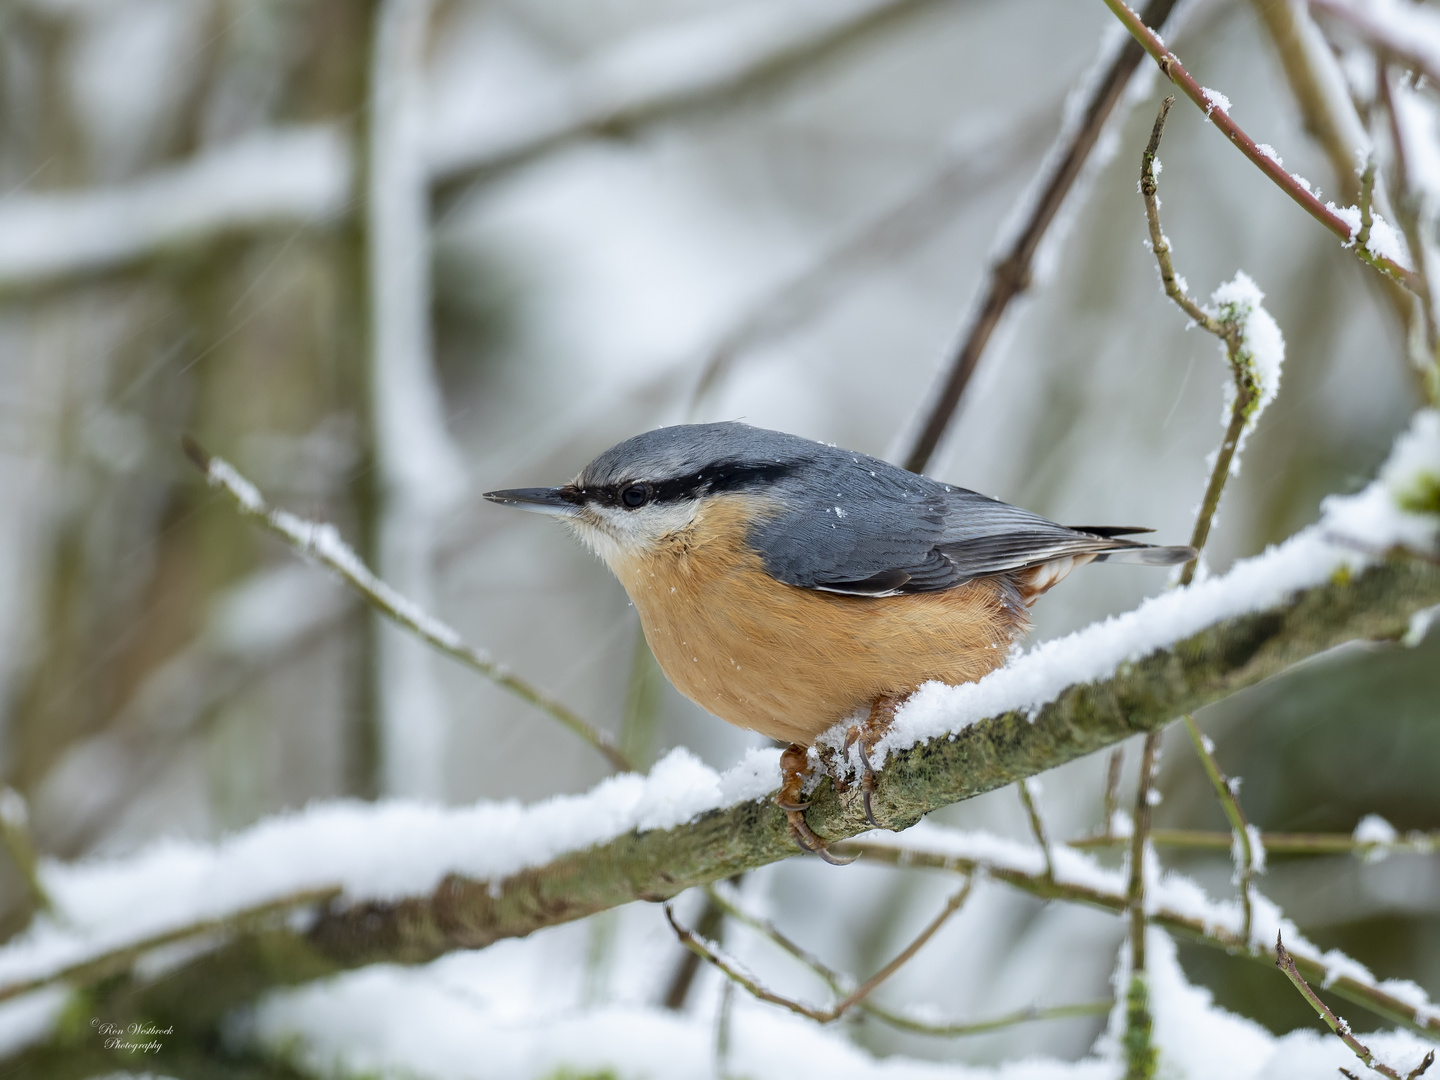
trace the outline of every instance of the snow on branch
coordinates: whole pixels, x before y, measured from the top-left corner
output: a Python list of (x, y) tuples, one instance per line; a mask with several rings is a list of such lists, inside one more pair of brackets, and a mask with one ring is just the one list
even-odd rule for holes
[[(1212, 899), (1191, 879), (1171, 871), (1146, 882), (1145, 911), (1150, 924), (1255, 962), (1274, 964), (1278, 954), (1265, 943), (1283, 933), (1298, 968), (1328, 990), (1391, 1021), (1432, 1037), (1440, 1035), (1440, 1007), (1430, 1001), (1420, 986), (1401, 980), (1377, 980), (1367, 968), (1338, 950), (1323, 951), (1307, 940), (1277, 906), (1258, 892), (1253, 895), (1253, 937), (1243, 938), (1245, 915), (1239, 903)], [(1123, 915), (1129, 903), (1125, 870), (1107, 868), (1065, 844), (1056, 848), (1056, 877), (1048, 876), (1038, 852), (1030, 847), (986, 833), (965, 832), (922, 823), (901, 837), (877, 832), (839, 846), (846, 854), (860, 854), (861, 860), (968, 875), (979, 874), (1042, 898), (1067, 900)]]
[(1308, 213), (1338, 237), (1368, 265), (1402, 284), (1413, 292), (1422, 294), (1422, 285), (1414, 271), (1404, 259), (1406, 253), (1385, 245), (1386, 240), (1395, 241), (1399, 234), (1392, 228), (1373, 228), (1366, 244), (1355, 244), (1362, 227), (1362, 211), (1357, 207), (1338, 208), (1320, 201), (1308, 181), (1286, 172), (1279, 158), (1270, 147), (1255, 142), (1229, 115), (1229, 100), (1223, 93), (1200, 85), (1175, 55), (1123, 0), (1104, 0), (1108, 7), (1153, 58), (1166, 78), (1182, 90), (1215, 126), (1258, 168)]
[(446, 189), (458, 187), (487, 172), (520, 163), (580, 136), (606, 132), (647, 121), (686, 107), (711, 102), (824, 55), (828, 50), (892, 17), (932, 4), (936, 0), (801, 0), (782, 3), (753, 2), (724, 5), (715, 14), (690, 18), (634, 35), (583, 63), (553, 95), (546, 95), (522, 117), (481, 131), (474, 128), (476, 109), (455, 110), (455, 120), (433, 125), (428, 137), (431, 174)]
[[(57, 910), (0, 950), (0, 986), (50, 977), (142, 939), (318, 889), (341, 889), (338, 899), (313, 918), (267, 934), (263, 964), (241, 930), (136, 989), (147, 1015), (171, 1015), (202, 1024), (264, 989), (380, 961), (418, 963), (458, 948), (477, 948), (639, 899), (654, 900), (795, 855), (784, 815), (767, 797), (779, 780), (776, 751), (756, 751), (722, 775), (680, 750), (645, 776), (613, 776), (586, 795), (556, 798), (525, 808), (514, 802), (448, 809), (407, 802), (322, 804), (262, 823), (215, 845), (170, 840), (133, 857), (68, 866), (42, 862), (40, 876)], [(1357, 496), (1327, 500), (1323, 521), (1223, 576), (1152, 599), (1138, 609), (1036, 648), (980, 682), (959, 687), (925, 686), (901, 711), (883, 745), (889, 758), (873, 801), (879, 817), (901, 830), (938, 807), (994, 789), (1164, 724), (1348, 640), (1404, 638), (1414, 615), (1440, 603), (1440, 565), (1431, 553), (1440, 527), (1440, 414), (1419, 413), (1375, 483)], [(832, 842), (869, 830), (862, 808), (823, 782), (807, 815), (812, 828)], [(241, 503), (265, 518), (258, 493), (232, 481)], [(1041, 852), (1025, 848), (1034, 876), (1047, 881)], [(1056, 876), (1065, 881), (1068, 854), (1057, 848)], [(1256, 933), (1270, 932), (1257, 897)], [(1420, 549), (1420, 558), (1394, 552), (1399, 544)], [(1209, 915), (1185, 924), (1205, 932)], [(1330, 983), (1350, 986), (1337, 968)]]
[(208, 484), (226, 493), (243, 516), (255, 521), (306, 558), (330, 570), (380, 613), (430, 645), (535, 706), (595, 747), (618, 769), (628, 771), (633, 767), (607, 733), (594, 726), (544, 691), (528, 683), (487, 652), (465, 642), (457, 631), (434, 617), (372, 573), (331, 524), (305, 520), (286, 511), (269, 507), (258, 489), (225, 460), (211, 455), (187, 435), (183, 441), (186, 453), (205, 475)]
[[(0, 290), (32, 286), (68, 277), (106, 271), (160, 255), (172, 247), (205, 242), (232, 231), (249, 231), (269, 226), (316, 227), (340, 221), (354, 214), (354, 139), (344, 123), (321, 123), (266, 132), (202, 153), (174, 167), (119, 186), (60, 193), (8, 194), (0, 205)], [(825, 56), (830, 48), (888, 19), (936, 0), (806, 0), (790, 4), (755, 3), (742, 10), (645, 33), (601, 54), (557, 87), (548, 104), (533, 108), (534, 95), (522, 95), (528, 109), (485, 130), (473, 126), (474, 102), (431, 110), (426, 117), (422, 148), (428, 183), (442, 191), (463, 186), (479, 176), (519, 164), (585, 136), (659, 118), (681, 108), (723, 98), (765, 78)]]
[(62, 276), (105, 270), (231, 231), (290, 226), (324, 226), (348, 214), (352, 185), (352, 148), (336, 126), (318, 124), (260, 134), (201, 154), (180, 165), (111, 189), (7, 195), (0, 203), (0, 290), (45, 282)]

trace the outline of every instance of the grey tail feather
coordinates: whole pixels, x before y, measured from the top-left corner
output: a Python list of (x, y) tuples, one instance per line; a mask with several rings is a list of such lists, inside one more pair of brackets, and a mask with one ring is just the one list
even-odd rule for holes
[(1186, 545), (1162, 546), (1135, 543), (1096, 555), (1094, 562), (1109, 562), (1132, 563), (1156, 566), (1165, 566), (1181, 564), (1194, 559), (1197, 554), (1196, 548)]

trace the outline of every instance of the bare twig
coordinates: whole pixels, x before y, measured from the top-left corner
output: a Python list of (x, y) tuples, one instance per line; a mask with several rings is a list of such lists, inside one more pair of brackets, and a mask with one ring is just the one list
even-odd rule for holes
[[(701, 956), (692, 950), (686, 950), (676, 967), (667, 986), (663, 1002), (664, 1007), (673, 1011), (683, 1010), (701, 961)], [(724, 929), (725, 908), (718, 902), (715, 889), (706, 889), (706, 900), (696, 925), (696, 932), (702, 939), (719, 942)]]
[(1140, 186), (1146, 212), (1152, 248), (1158, 263), (1165, 292), (1193, 321), (1210, 333), (1222, 338), (1226, 337), (1227, 329), (1185, 292), (1174, 269), (1169, 244), (1159, 220), (1155, 166), (1159, 145), (1170, 110), (1176, 99), (1171, 95), (1162, 100), (1149, 140), (1143, 153)]
[(220, 489), (230, 498), (241, 515), (257, 523), (305, 557), (329, 569), (383, 615), (437, 649), (541, 710), (597, 749), (619, 770), (632, 771), (633, 765), (608, 736), (542, 690), (530, 684), (482, 650), (463, 641), (457, 631), (426, 613), (373, 574), (359, 559), (331, 525), (309, 521), (267, 505), (257, 488), (223, 459), (212, 456), (187, 435), (182, 440), (186, 454), (205, 475), (210, 486)]
[[(985, 1020), (937, 1023), (918, 1019), (886, 1008), (868, 998), (858, 1003), (860, 1009), (882, 1022), (899, 1029), (933, 1037), (958, 1037), (985, 1033), (1024, 1022), (1106, 1014), (1113, 1006), (1113, 1001), (1106, 1000), (1047, 1007), (1032, 1006)], [(854, 983), (806, 951), (767, 920), (756, 917), (725, 897), (721, 891), (710, 887), (707, 891), (726, 914), (760, 934), (815, 973), (838, 995), (845, 995)]]
[(1275, 948), (1277, 965), (1326, 1024), (1366, 1066), (1393, 1080), (1415, 1080), (1426, 1072), (1435, 1059), (1435, 1051), (1431, 1050), (1427, 1053), (1421, 1063), (1404, 1076), (1391, 1066), (1375, 1058), (1372, 1052), (1354, 1036), (1347, 1022), (1335, 1014), (1310, 987), (1298, 971), (1292, 957), (1285, 948), (1278, 933)]
[(714, 966), (757, 998), (783, 1007), (821, 1023), (833, 1022), (861, 1002), (916, 954), (969, 897), (974, 882), (968, 880), (949, 900), (939, 913), (907, 946), (871, 977), (844, 996), (829, 1009), (816, 1009), (767, 989), (753, 977), (713, 949), (698, 936), (678, 923), (669, 904), (664, 905), (666, 917), (677, 936), (686, 947)]
[(1226, 110), (1220, 106), (1221, 96), (1200, 86), (1176, 56), (1168, 50), (1160, 39), (1123, 0), (1103, 0), (1131, 34), (1153, 58), (1166, 78), (1181, 89), (1249, 160), (1298, 204), (1354, 251), (1357, 256), (1368, 265), (1400, 282), (1413, 291), (1419, 292), (1419, 282), (1413, 271), (1392, 260), (1352, 243), (1355, 239), (1351, 227), (1339, 214), (1322, 203), (1307, 186), (1289, 174), (1231, 119)]
[(1136, 797), (1126, 899), (1131, 961), (1130, 978), (1126, 993), (1126, 1023), (1123, 1041), (1127, 1063), (1126, 1080), (1147, 1080), (1155, 1074), (1158, 1054), (1152, 1042), (1153, 1018), (1149, 1008), (1145, 941), (1147, 925), (1145, 872), (1149, 830), (1152, 818), (1152, 792), (1158, 760), (1160, 733), (1152, 731), (1145, 736)]
[(714, 1052), (716, 1065), (716, 1075), (723, 1080), (729, 1080), (729, 1066), (735, 983), (727, 980), (722, 987), (721, 998), (716, 1019)]
[[(981, 874), (1039, 898), (1077, 903), (1125, 916), (1129, 909), (1126, 892), (1068, 880), (1052, 881), (1041, 874), (990, 861), (885, 843), (851, 840), (832, 845), (838, 854), (857, 855), (864, 861), (914, 869), (930, 869), (963, 874)], [(1379, 985), (1329, 967), (1316, 958), (1295, 957), (1296, 966), (1312, 979), (1323, 980), (1330, 991), (1389, 1021), (1431, 1038), (1440, 1035), (1440, 1016), (1428, 1005), (1397, 997)], [(1227, 954), (1270, 965), (1276, 960), (1273, 950), (1263, 945), (1248, 945), (1238, 936), (1191, 910), (1166, 907), (1162, 902), (1149, 905), (1149, 924), (1205, 946), (1222, 950)]]
[[(1013, 299), (1029, 286), (1033, 260), (1045, 235), (1078, 178), (1107, 121), (1144, 56), (1140, 48), (1127, 42), (1115, 55), (1104, 75), (1096, 81), (1084, 106), (1079, 124), (1064, 133), (1048, 157), (1048, 176), (1035, 186), (1040, 192), (1026, 220), (1003, 254), (992, 263), (941, 387), (927, 411), (922, 426), (904, 460), (904, 468), (923, 473), (945, 433), (986, 346)], [(1151, 27), (1164, 24), (1177, 0), (1152, 0), (1145, 9), (1144, 19)]]
[(1048, 127), (1049, 118), (1031, 117), (1006, 127), (1003, 133), (948, 148), (936, 166), (907, 191), (820, 252), (809, 264), (777, 287), (730, 325), (703, 354), (700, 372), (690, 396), (685, 415), (694, 418), (704, 400), (743, 356), (763, 343), (791, 331), (825, 307), (845, 285), (862, 280), (865, 271), (881, 264), (892, 265), (901, 254), (935, 237), (937, 230), (955, 214), (956, 207), (1006, 178), (1041, 135), (1042, 124)]
[(1123, 747), (1117, 746), (1109, 755), (1106, 784), (1102, 805), (1103, 819), (1101, 835), (1119, 842), (1124, 839), (1115, 835), (1115, 820), (1119, 805), (1119, 788), (1123, 772), (1124, 756)]
[[(1360, 189), (1355, 169), (1356, 155), (1369, 141), (1357, 104), (1343, 89), (1346, 83), (1338, 61), (1304, 4), (1288, 0), (1254, 0), (1252, 6), (1275, 46), (1307, 132), (1318, 141), (1329, 160), (1341, 198), (1347, 205), (1358, 201)], [(1386, 278), (1386, 295), (1408, 336), (1412, 322), (1417, 318), (1416, 298), (1399, 282)], [(1390, 209), (1381, 206), (1381, 211), (1401, 218), (1398, 203), (1392, 193)], [(1415, 269), (1423, 281), (1423, 261), (1417, 255)]]
[(1356, 246), (1364, 247), (1368, 246), (1373, 226), (1373, 203), (1376, 175), (1376, 165), (1373, 158), (1368, 158), (1361, 176), (1358, 204), (1361, 218), (1361, 226), (1355, 237)]
[(57, 970), (46, 975), (0, 985), (0, 1001), (9, 1000), (62, 982), (74, 988), (85, 988), (129, 971), (139, 959), (155, 949), (200, 938), (240, 931), (274, 921), (276, 917), (305, 908), (316, 908), (327, 904), (342, 892), (337, 886), (303, 891), (232, 913), (221, 918), (192, 923), (150, 936)]
[(1018, 782), (1016, 786), (1025, 809), (1031, 830), (1044, 855), (1047, 875), (1053, 878), (1055, 870), (1051, 845), (1038, 808), (1035, 789), (1038, 785), (1033, 779), (1028, 777)]
[(1186, 713), (1184, 719), (1198, 755), (1232, 829), (1236, 868), (1236, 882), (1240, 889), (1242, 905), (1242, 924), (1241, 937), (1248, 942), (1251, 936), (1253, 917), (1252, 883), (1256, 872), (1256, 853), (1250, 827), (1244, 817), (1231, 781), (1221, 772), (1215, 759), (1210, 741), (1201, 733), (1192, 715)]
[[(1349, 854), (1362, 857), (1374, 854), (1432, 854), (1440, 850), (1440, 833), (1415, 833), (1389, 841), (1372, 841), (1358, 840), (1347, 834), (1260, 833), (1258, 838), (1268, 855), (1291, 855), (1295, 856)], [(1169, 829), (1151, 829), (1151, 845), (1206, 850), (1232, 850), (1233, 835), (1227, 832)], [(1081, 850), (1114, 847), (1129, 844), (1129, 838), (1101, 833), (1066, 841), (1066, 846)]]
[(30, 832), (28, 808), (22, 795), (11, 786), (0, 787), (0, 835), (13, 863), (23, 879), (34, 911), (53, 912), (53, 904), (39, 876), (37, 855)]
[(1206, 311), (1187, 293), (1174, 269), (1168, 242), (1160, 223), (1155, 164), (1160, 140), (1174, 97), (1163, 99), (1142, 158), (1140, 186), (1152, 244), (1166, 293), (1195, 323), (1223, 342), (1235, 385), (1235, 395), (1227, 428), (1216, 456), (1192, 533), (1191, 544), (1197, 555), (1182, 568), (1179, 583), (1183, 586), (1192, 582), (1239, 445), (1246, 428), (1253, 418), (1259, 393), (1253, 365), (1245, 350), (1244, 327), (1240, 319), (1231, 314), (1221, 319)]

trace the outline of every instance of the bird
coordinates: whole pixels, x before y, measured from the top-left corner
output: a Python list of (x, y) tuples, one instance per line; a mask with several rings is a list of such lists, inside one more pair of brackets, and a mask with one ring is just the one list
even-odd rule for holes
[[(1123, 561), (1163, 566), (1187, 562), (1197, 554), (1190, 546), (1158, 546), (1125, 538), (1149, 528), (1065, 526), (985, 495), (902, 469), (878, 458), (786, 433), (732, 421), (662, 427), (632, 437), (599, 454), (567, 485), (485, 492), (491, 502), (559, 517), (608, 566), (629, 594), (654, 657), (678, 691), (715, 716), (786, 745), (778, 802), (799, 847), (840, 863), (804, 820), (808, 749), (830, 728), (852, 719), (843, 751), (858, 743), (866, 817), (877, 826), (871, 804), (876, 777), (867, 757), (906, 697), (927, 681), (956, 685), (977, 680), (1003, 664), (1013, 642), (1028, 629), (1030, 605), (1074, 569), (1089, 562)], [(849, 788), (838, 771), (831, 770), (838, 788)]]

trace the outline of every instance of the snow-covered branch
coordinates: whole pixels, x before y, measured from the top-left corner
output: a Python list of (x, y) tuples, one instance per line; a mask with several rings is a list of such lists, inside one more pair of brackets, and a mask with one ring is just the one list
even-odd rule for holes
[[(648, 776), (613, 776), (586, 795), (555, 798), (526, 808), (510, 802), (453, 810), (413, 803), (320, 805), (264, 823), (214, 846), (169, 842), (127, 859), (40, 869), (56, 910), (0, 951), (0, 985), (33, 985), (170, 931), (315, 890), (339, 889), (338, 899), (312, 919), (257, 933), (231, 930), (211, 949), (111, 985), (136, 1013), (204, 1025), (267, 989), (377, 962), (419, 963), (456, 949), (476, 948), (638, 900), (656, 900), (797, 854), (784, 815), (769, 797), (778, 779), (777, 751), (755, 751), (722, 776), (681, 750), (668, 755)], [(1006, 785), (1164, 724), (1350, 640), (1408, 640), (1440, 600), (1440, 414), (1424, 410), (1400, 439), (1377, 480), (1356, 496), (1329, 499), (1321, 522), (1219, 577), (1153, 598), (1133, 611), (1039, 646), (977, 683), (954, 687), (928, 684), (905, 704), (871, 759), (884, 768), (873, 806), (892, 829), (905, 830), (933, 809)], [(823, 782), (807, 815), (812, 828), (833, 843), (869, 830), (863, 807)], [(1357, 983), (1354, 992), (1387, 1017), (1440, 1026), (1427, 1002), (1396, 1011), (1399, 995)], [(1055, 876), (1047, 875), (1036, 851), (1034, 875), (1052, 886), (1067, 875), (1058, 850)], [(1155, 923), (1155, 898), (1147, 890), (1146, 916)]]
[(430, 647), (444, 653), (536, 707), (592, 745), (618, 769), (627, 770), (632, 766), (608, 734), (592, 725), (547, 692), (527, 682), (487, 652), (465, 642), (457, 631), (439, 620), (370, 571), (332, 525), (303, 519), (268, 505), (257, 488), (223, 459), (212, 456), (187, 436), (184, 443), (187, 454), (203, 472), (208, 483), (228, 496), (241, 514), (265, 528), (304, 557), (328, 569), (382, 615)]
[(63, 277), (112, 269), (234, 232), (276, 228), (319, 227), (339, 222), (350, 214), (353, 177), (352, 146), (338, 126), (318, 124), (261, 134), (201, 154), (180, 165), (114, 188), (73, 192), (13, 193), (0, 200), (0, 291), (44, 283)]
[[(681, 109), (721, 100), (760, 82), (819, 60), (850, 39), (934, 0), (812, 0), (784, 5), (763, 3), (637, 35), (583, 64), (549, 95), (523, 95), (530, 108), (477, 129), (470, 118), (485, 110), (442, 106), (426, 116), (418, 147), (428, 188), (441, 197), (497, 170), (517, 166), (578, 139), (660, 119)], [(236, 232), (268, 228), (312, 228), (341, 223), (356, 214), (355, 141), (346, 123), (329, 122), (265, 132), (203, 152), (175, 166), (122, 185), (69, 192), (9, 193), (0, 204), (0, 290), (34, 286), (123, 267)], [(458, 126), (447, 114), (464, 118)]]
[[(261, 989), (375, 962), (421, 962), (458, 948), (474, 948), (639, 899), (655, 900), (796, 854), (782, 813), (767, 798), (778, 776), (775, 752), (759, 751), (722, 776), (677, 750), (648, 776), (613, 777), (586, 796), (558, 798), (528, 808), (507, 804), (451, 810), (408, 804), (323, 806), (263, 824), (216, 847), (170, 844), (128, 861), (46, 869), (45, 877), (66, 927), (46, 922), (0, 952), (0, 979), (29, 979), (81, 962), (102, 940), (110, 950), (139, 935), (314, 888), (341, 887), (342, 899), (310, 924), (267, 935), (262, 965), (247, 934), (131, 990), (149, 1013), (206, 1021)], [(875, 801), (881, 818), (902, 829), (932, 809), (1014, 782), (1164, 723), (1351, 639), (1400, 639), (1414, 614), (1440, 602), (1440, 568), (1429, 558), (1398, 555), (1372, 562), (1328, 533), (1362, 526), (1363, 494), (1332, 519), (1222, 577), (1156, 598), (1135, 611), (1039, 648), (979, 684), (925, 687), (900, 714), (885, 747), (889, 756)], [(808, 815), (814, 829), (834, 841), (869, 828), (858, 805), (848, 805), (825, 783)]]
[[(1274, 965), (1277, 953), (1265, 942), (1283, 931), (1298, 969), (1327, 990), (1397, 1024), (1431, 1036), (1440, 1035), (1440, 1010), (1415, 983), (1377, 979), (1362, 965), (1337, 950), (1323, 951), (1307, 940), (1270, 900), (1255, 895), (1255, 934), (1248, 942), (1241, 935), (1244, 916), (1238, 904), (1210, 900), (1191, 879), (1168, 873), (1147, 884), (1146, 909), (1148, 922), (1169, 932), (1255, 962)], [(987, 834), (965, 833), (924, 825), (903, 838), (876, 834), (842, 845), (838, 849), (867, 861), (969, 875), (978, 873), (1041, 898), (1066, 900), (1123, 915), (1129, 903), (1122, 872), (1105, 868), (1063, 844), (1057, 851), (1059, 874), (1055, 880), (1044, 874), (1038, 853)]]

